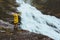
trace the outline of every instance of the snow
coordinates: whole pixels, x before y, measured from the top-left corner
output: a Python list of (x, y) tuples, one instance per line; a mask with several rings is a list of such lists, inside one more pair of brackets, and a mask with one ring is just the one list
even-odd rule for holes
[(59, 24), (60, 20), (60, 19), (59, 19), (54, 16), (46, 15), (42, 14), (42, 12), (38, 10), (34, 7), (26, 3), (23, 3), (19, 6), (21, 7), (16, 8), (20, 11), (18, 12), (21, 12), (21, 22), (22, 24), (20, 26), (22, 29), (27, 30), (31, 32), (37, 33), (38, 34), (42, 34), (47, 36), (55, 40), (60, 40), (60, 22)]

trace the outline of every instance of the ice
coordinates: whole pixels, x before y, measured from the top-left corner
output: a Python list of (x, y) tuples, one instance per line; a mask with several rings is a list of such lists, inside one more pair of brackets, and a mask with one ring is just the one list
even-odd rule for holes
[(27, 30), (31, 32), (37, 33), (38, 34), (42, 34), (47, 36), (55, 40), (60, 40), (60, 19), (56, 18), (55, 16), (45, 15), (40, 11), (38, 10), (34, 7), (26, 3), (22, 3), (20, 6), (20, 7), (17, 8), (20, 13), (21, 11), (21, 23), (23, 23), (19, 26), (24, 30)]

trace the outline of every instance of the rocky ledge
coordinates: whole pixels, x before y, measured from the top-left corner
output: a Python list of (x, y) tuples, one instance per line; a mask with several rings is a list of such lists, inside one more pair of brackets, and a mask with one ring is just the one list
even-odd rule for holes
[[(3, 29), (2, 28), (4, 28), (4, 29), (9, 29), (10, 28), (10, 29), (13, 29), (13, 25), (7, 22), (4, 22), (4, 21), (0, 20), (0, 40), (54, 40), (50, 38), (41, 34), (36, 34), (25, 30), (19, 30), (15, 32), (13, 31), (13, 32), (10, 32), (11, 30), (10, 31), (9, 30), (6, 31), (7, 30), (3, 31)], [(3, 27), (1, 28), (1, 27)]]
[(24, 31), (21, 30), (20, 31), (15, 34), (16, 33), (0, 33), (0, 40), (54, 40), (46, 36), (39, 34), (37, 34), (26, 31), (22, 30)]

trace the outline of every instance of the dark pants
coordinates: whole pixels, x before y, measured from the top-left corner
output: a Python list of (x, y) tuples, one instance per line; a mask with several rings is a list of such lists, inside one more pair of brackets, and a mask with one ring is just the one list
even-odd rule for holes
[(16, 24), (18, 23), (14, 24), (14, 34), (17, 33), (18, 29), (18, 24)]

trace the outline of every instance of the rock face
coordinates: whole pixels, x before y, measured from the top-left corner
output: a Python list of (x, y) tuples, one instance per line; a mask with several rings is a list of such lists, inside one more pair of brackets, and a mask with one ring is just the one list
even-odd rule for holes
[(60, 18), (60, 0), (40, 0), (36, 1), (38, 0), (33, 0), (33, 6), (34, 6), (38, 9), (40, 10), (45, 14), (53, 15), (59, 18)]
[(2, 0), (0, 3), (0, 12), (6, 13), (9, 12), (15, 12), (16, 11), (16, 7), (18, 7), (18, 3), (17, 5), (16, 0)]
[(0, 27), (6, 28), (10, 28), (13, 29), (14, 25), (10, 24), (9, 22), (5, 22), (1, 20), (0, 21)]
[(5, 21), (0, 20), (0, 32), (6, 32), (7, 31), (12, 32), (14, 29), (14, 25), (13, 25), (8, 22), (3, 22)]
[(22, 30), (24, 31), (21, 31), (15, 34), (9, 35), (6, 33), (0, 33), (0, 40), (54, 40), (46, 36), (39, 34), (37, 34), (26, 31)]
[[(0, 40), (54, 40), (50, 38), (41, 34), (37, 34), (24, 30), (13, 31), (13, 27), (15, 26), (7, 22), (2, 21), (1, 19), (0, 21)], [(2, 26), (3, 28), (2, 30), (1, 28)], [(6, 29), (6, 30), (5, 31), (5, 29)], [(4, 30), (4, 31), (3, 32), (3, 30)], [(10, 31), (9, 32), (9, 30), (10, 30)]]
[(10, 18), (8, 17), (12, 18), (12, 16), (7, 14), (11, 12), (16, 12), (18, 10), (16, 8), (19, 6), (16, 2), (16, 0), (0, 0), (0, 19), (5, 20), (7, 20), (4, 18)]

